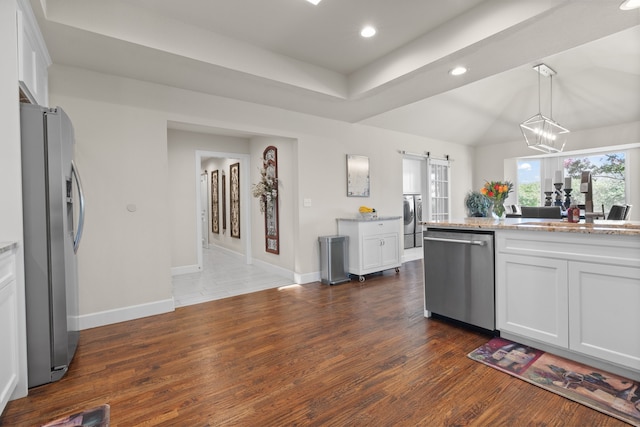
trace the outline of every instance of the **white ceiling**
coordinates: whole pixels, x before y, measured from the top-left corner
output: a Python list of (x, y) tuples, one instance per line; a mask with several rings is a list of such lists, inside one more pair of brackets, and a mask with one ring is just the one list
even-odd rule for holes
[[(618, 0), (324, 0), (316, 7), (303, 0), (50, 0), (31, 0), (53, 62), (267, 105), (352, 123), (360, 123), (467, 145), (489, 144), (520, 139), (519, 123), (538, 112), (538, 79), (532, 67), (542, 61), (558, 72), (553, 81), (553, 118), (572, 131), (640, 121), (640, 10), (620, 11)], [(542, 78), (542, 112), (549, 116), (549, 80)], [(376, 25), (379, 34), (370, 39), (360, 38), (359, 31), (364, 24)], [(465, 76), (454, 78), (447, 71), (460, 63), (470, 69)]]

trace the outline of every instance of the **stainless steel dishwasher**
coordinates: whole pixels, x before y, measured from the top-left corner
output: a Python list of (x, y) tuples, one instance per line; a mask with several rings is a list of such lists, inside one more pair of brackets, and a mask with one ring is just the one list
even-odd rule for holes
[(492, 331), (495, 330), (494, 264), (494, 235), (492, 231), (439, 229), (440, 228), (428, 228), (423, 232), (424, 290), (425, 314), (433, 313)]

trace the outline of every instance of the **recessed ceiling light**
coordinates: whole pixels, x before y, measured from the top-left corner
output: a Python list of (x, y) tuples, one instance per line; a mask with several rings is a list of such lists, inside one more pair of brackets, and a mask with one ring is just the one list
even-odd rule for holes
[(321, 0), (306, 0), (310, 3), (314, 5), (318, 5), (319, 4)]
[(370, 26), (364, 26), (360, 33), (362, 37), (368, 38), (373, 36), (376, 34), (376, 30), (374, 27)]
[(457, 76), (465, 74), (467, 72), (467, 68), (462, 66), (457, 66), (449, 71), (449, 74), (453, 76)]
[(618, 7), (622, 10), (630, 10), (640, 8), (640, 0), (626, 0), (622, 2), (622, 4)]

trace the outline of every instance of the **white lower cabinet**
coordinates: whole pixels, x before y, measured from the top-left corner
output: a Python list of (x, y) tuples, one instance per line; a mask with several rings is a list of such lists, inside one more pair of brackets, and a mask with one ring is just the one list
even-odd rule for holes
[(567, 278), (567, 262), (554, 259), (508, 254), (499, 257), (499, 263), (496, 280), (499, 284), (498, 309), (497, 317), (499, 321), (498, 329), (520, 334), (537, 340), (564, 347), (568, 347), (568, 301)]
[(401, 267), (400, 248), (400, 232), (401, 226), (400, 217), (391, 219), (365, 220), (361, 221), (348, 219), (338, 219), (338, 234), (349, 236), (348, 249), (348, 273), (360, 276), (360, 281), (364, 280), (363, 275), (381, 271)]
[(496, 315), (497, 327), (500, 331), (519, 336), (637, 371), (640, 370), (640, 240), (637, 236), (593, 235), (588, 234), (506, 231), (496, 233)]
[(15, 276), (15, 257), (13, 251), (7, 251), (0, 254), (0, 341), (2, 344), (2, 349), (0, 352), (0, 415), (10, 398), (18, 382), (19, 370), (18, 359), (19, 355), (18, 351), (18, 313), (17, 292)]
[(577, 262), (569, 262), (569, 279), (568, 283), (569, 295), (569, 348), (593, 356), (640, 370), (640, 268)]

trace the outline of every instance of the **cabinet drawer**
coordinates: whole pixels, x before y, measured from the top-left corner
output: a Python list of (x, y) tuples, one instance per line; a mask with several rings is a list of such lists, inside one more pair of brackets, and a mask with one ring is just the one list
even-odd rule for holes
[(360, 223), (360, 230), (363, 235), (373, 235), (393, 233), (400, 233), (399, 225), (399, 221), (388, 221), (382, 220), (378, 221), (364, 222)]

